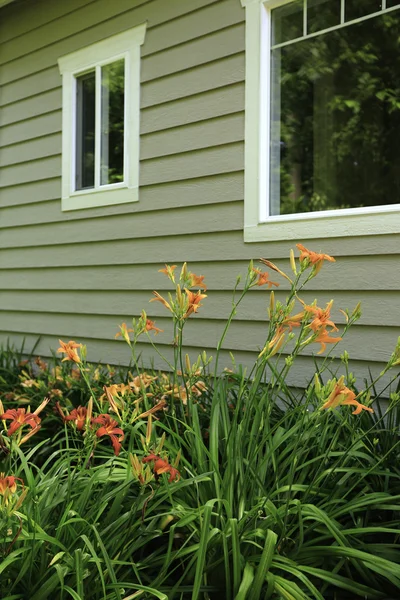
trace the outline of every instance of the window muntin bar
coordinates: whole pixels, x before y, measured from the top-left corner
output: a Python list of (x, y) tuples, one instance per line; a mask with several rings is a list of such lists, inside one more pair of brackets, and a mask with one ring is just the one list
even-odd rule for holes
[[(393, 11), (400, 8), (400, 4), (399, 0), (386, 0), (386, 6), (384, 9), (384, 3), (379, 1), (380, 9), (370, 13), (350, 20), (346, 19), (347, 11), (347, 7), (350, 0), (341, 0), (341, 14), (340, 23), (314, 32), (312, 32), (307, 24), (307, 33), (304, 35), (304, 3), (306, 3), (308, 13), (316, 0), (295, 0), (294, 2), (286, 3), (271, 10), (272, 36), (272, 49), (299, 42), (310, 37), (352, 25)], [(290, 23), (290, 28), (286, 31), (282, 31), (286, 23)], [(326, 4), (332, 4), (334, 0), (325, 0)], [(366, 0), (370, 4), (379, 0)], [(278, 36), (274, 30), (280, 31)], [(357, 0), (361, 3), (365, 1), (363, 0)], [(321, 4), (325, 1), (323, 0), (319, 3)]]

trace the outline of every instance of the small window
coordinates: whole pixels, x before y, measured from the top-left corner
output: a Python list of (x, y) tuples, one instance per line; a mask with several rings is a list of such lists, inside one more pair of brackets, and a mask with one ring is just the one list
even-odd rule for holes
[(400, 129), (400, 0), (241, 0), (246, 9), (246, 112), (245, 187), (245, 240), (290, 239), (297, 237), (356, 235), (400, 232), (400, 146), (398, 142)]
[(59, 59), (60, 70), (63, 76), (63, 145), (62, 168), (62, 210), (70, 210), (138, 201), (139, 133), (140, 46), (144, 42), (145, 24), (112, 37)]

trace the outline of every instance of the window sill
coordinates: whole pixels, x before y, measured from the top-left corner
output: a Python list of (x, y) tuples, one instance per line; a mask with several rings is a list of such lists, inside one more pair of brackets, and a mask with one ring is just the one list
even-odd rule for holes
[(358, 209), (342, 211), (335, 215), (333, 211), (328, 214), (318, 213), (312, 213), (305, 215), (297, 215), (274, 217), (265, 222), (253, 225), (249, 224), (244, 229), (244, 242), (258, 242), (320, 238), (353, 237), (367, 235), (394, 234), (400, 233), (400, 205), (377, 207), (368, 212)]
[(74, 193), (73, 195), (62, 198), (62, 212), (66, 211), (93, 208), (118, 204), (134, 202), (138, 202), (138, 187), (127, 188), (127, 187), (122, 188), (120, 187), (116, 189), (110, 189), (91, 191), (85, 191), (81, 193)]

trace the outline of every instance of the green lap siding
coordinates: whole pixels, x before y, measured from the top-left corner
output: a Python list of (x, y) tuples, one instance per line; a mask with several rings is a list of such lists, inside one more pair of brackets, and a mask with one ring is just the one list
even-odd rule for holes
[[(165, 331), (157, 338), (168, 355), (172, 334), (163, 306), (148, 303), (153, 290), (168, 291), (168, 280), (157, 272), (161, 264), (188, 261), (194, 272), (205, 275), (209, 297), (187, 328), (187, 344), (193, 354), (204, 348), (212, 355), (231, 305), (231, 292), (238, 273), (245, 274), (248, 260), (265, 255), (283, 268), (293, 242), (243, 243), (244, 147), (245, 14), (238, 0), (64, 0), (25, 0), (0, 8), (0, 338), (32, 346), (40, 335), (39, 353), (47, 356), (59, 337), (88, 342), (89, 359), (126, 363), (130, 357), (123, 343), (114, 339), (118, 324), (145, 309)], [(146, 39), (141, 49), (140, 186), (138, 203), (61, 213), (61, 78), (57, 64), (58, 57), (147, 21)], [(327, 264), (304, 296), (309, 303), (317, 296), (322, 304), (336, 297), (334, 316), (340, 325), (344, 322), (338, 308), (353, 307), (360, 299), (364, 306), (363, 317), (337, 354), (347, 348), (354, 361), (354, 370), (364, 377), (372, 364), (378, 371), (389, 356), (400, 332), (400, 243), (397, 235), (367, 236), (324, 240), (322, 236), (305, 244), (337, 257), (337, 264)], [(252, 363), (266, 336), (268, 290), (254, 290), (238, 312), (225, 344), (224, 365), (230, 362), (228, 351), (235, 350), (238, 362)], [(292, 384), (305, 385), (313, 367), (309, 356), (303, 357), (293, 371)], [(143, 358), (160, 366), (149, 345), (143, 344)], [(283, 299), (286, 287), (283, 283), (277, 295)]]

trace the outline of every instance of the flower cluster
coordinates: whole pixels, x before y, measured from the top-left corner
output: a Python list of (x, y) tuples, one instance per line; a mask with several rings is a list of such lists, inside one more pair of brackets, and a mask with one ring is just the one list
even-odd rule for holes
[[(42, 410), (46, 407), (50, 400), (50, 398), (46, 397), (36, 410), (32, 412), (23, 408), (4, 410), (2, 403), (0, 401), (0, 420), (5, 421), (10, 421), (10, 422), (7, 432), (7, 436), (10, 438), (18, 431), (17, 444), (21, 445), (29, 439), (41, 429), (41, 418), (38, 416)], [(29, 432), (22, 436), (22, 432), (25, 426), (27, 426), (31, 428)]]
[(79, 406), (66, 413), (57, 401), (56, 408), (64, 422), (68, 422), (75, 426), (78, 431), (86, 433), (93, 432), (96, 438), (101, 438), (105, 436), (109, 436), (111, 442), (114, 450), (114, 454), (118, 456), (122, 446), (122, 442), (124, 438), (124, 432), (119, 426), (118, 422), (109, 415), (105, 413), (92, 417), (92, 401), (89, 401), (88, 407)]
[[(19, 509), (22, 503), (27, 491), (24, 487), (24, 483), (22, 479), (11, 475), (6, 476), (5, 473), (0, 473), (0, 509), (6, 509), (9, 513)], [(22, 492), (18, 497), (18, 486), (22, 487)]]
[[(301, 333), (298, 342), (299, 348), (312, 343), (319, 343), (321, 347), (318, 354), (324, 353), (327, 344), (335, 344), (342, 340), (339, 336), (333, 337), (331, 333), (339, 331), (330, 316), (333, 300), (328, 302), (325, 308), (318, 307), (316, 301), (309, 306), (296, 295), (285, 305), (276, 302), (272, 291), (270, 302), (269, 314), (271, 322), (272, 335), (264, 347), (260, 355), (268, 359), (272, 357), (281, 350), (288, 340), (287, 335), (291, 333), (294, 328), (301, 328)], [(324, 261), (335, 262), (334, 258), (326, 254), (320, 254), (307, 249), (301, 244), (297, 244), (300, 254), (300, 270), (297, 269), (293, 252), (291, 252), (291, 266), (298, 282), (303, 272), (311, 266), (312, 270), (308, 278), (314, 277), (320, 270)], [(264, 264), (285, 278), (294, 286), (292, 279), (268, 259), (260, 259)], [(292, 314), (295, 303), (296, 296), (304, 308), (298, 313)]]
[(154, 454), (150, 454), (143, 458), (141, 462), (146, 463), (152, 462), (153, 466), (153, 472), (157, 481), (159, 476), (165, 473), (169, 475), (168, 482), (170, 483), (176, 480), (180, 480), (180, 473), (176, 468), (169, 464), (167, 460), (163, 459), (159, 456)]
[(357, 399), (361, 394), (357, 395), (345, 385), (345, 379), (343, 375), (338, 380), (334, 379), (328, 382), (323, 391), (328, 392), (328, 397), (326, 398), (324, 403), (321, 407), (321, 409), (333, 409), (339, 406), (346, 406), (348, 405), (356, 407), (352, 414), (358, 415), (364, 410), (372, 413), (374, 412), (372, 408), (360, 403)]
[[(199, 309), (202, 306), (201, 301), (208, 296), (199, 290), (205, 291), (207, 287), (204, 283), (204, 276), (199, 276), (187, 270), (187, 263), (183, 263), (178, 282), (176, 281), (175, 274), (176, 265), (165, 265), (164, 269), (158, 271), (165, 274), (175, 286), (175, 298), (169, 292), (167, 300), (156, 291), (153, 292), (154, 296), (149, 302), (159, 302), (169, 310), (177, 321), (185, 321), (191, 315), (197, 313)], [(197, 292), (192, 291), (191, 288), (199, 288)]]

